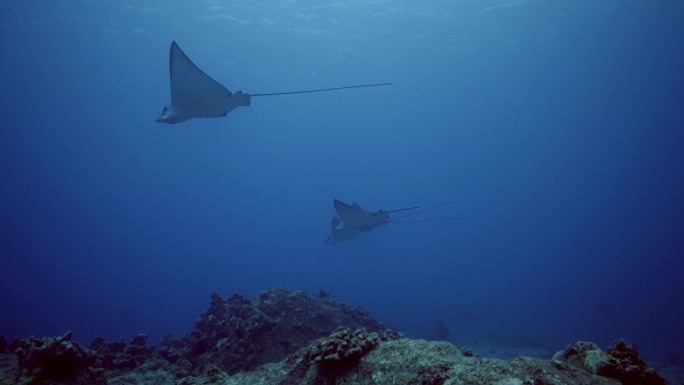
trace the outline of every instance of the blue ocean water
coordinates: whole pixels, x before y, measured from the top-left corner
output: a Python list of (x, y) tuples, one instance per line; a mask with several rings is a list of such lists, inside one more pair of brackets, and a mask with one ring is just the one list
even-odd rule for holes
[[(146, 333), (156, 340), (168, 332), (181, 336), (208, 305), (210, 293), (252, 295), (271, 287), (325, 291), (402, 331), (428, 330), (439, 319), (459, 338), (486, 333), (532, 338), (559, 349), (576, 340), (592, 340), (604, 346), (621, 336), (638, 345), (646, 358), (661, 359), (684, 352), (684, 154), (684, 4), (680, 1), (612, 0), (309, 1), (4, 1), (0, 6), (1, 49), (0, 74), (0, 335), (57, 335), (73, 329), (75, 338), (86, 342), (96, 335), (112, 339)], [(174, 39), (200, 68), (233, 91), (264, 93), (393, 81), (391, 86), (323, 93), (257, 98), (223, 118), (197, 119), (173, 126), (154, 122), (169, 97), (168, 49)], [(455, 203), (411, 219), (463, 217), (454, 221), (393, 224), (343, 243), (326, 246), (335, 198), (373, 210)]]

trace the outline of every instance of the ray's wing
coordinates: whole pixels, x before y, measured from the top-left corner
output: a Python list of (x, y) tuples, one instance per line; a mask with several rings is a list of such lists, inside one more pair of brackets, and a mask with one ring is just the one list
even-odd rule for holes
[(361, 231), (353, 227), (345, 226), (337, 217), (333, 217), (332, 222), (332, 233), (325, 242), (327, 244), (332, 244), (340, 242), (351, 239), (359, 235)]
[(222, 116), (226, 114), (225, 103), (225, 98), (232, 95), (228, 89), (208, 76), (191, 61), (180, 48), (177, 43), (173, 40), (170, 50), (171, 104), (189, 111), (193, 115), (199, 117), (218, 116)]
[(376, 219), (372, 213), (363, 210), (358, 207), (358, 205), (352, 206), (335, 199), (334, 202), (335, 208), (341, 221), (346, 225), (360, 229), (365, 228), (372, 228), (376, 221)]
[(345, 203), (337, 199), (334, 199), (334, 206), (336, 211), (342, 222), (348, 225), (351, 225), (355, 218), (361, 210)]
[(332, 221), (332, 225), (331, 227), (332, 233), (327, 239), (325, 243), (328, 244), (332, 244), (345, 240), (343, 237), (343, 231), (341, 228), (339, 219), (337, 217), (333, 217)]

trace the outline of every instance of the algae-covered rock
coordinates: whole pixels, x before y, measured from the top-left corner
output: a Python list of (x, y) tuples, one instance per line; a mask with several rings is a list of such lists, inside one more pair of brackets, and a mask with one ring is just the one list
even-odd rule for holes
[(0, 385), (9, 385), (16, 384), (21, 372), (18, 366), (15, 354), (2, 354), (0, 357)]
[(160, 370), (148, 371), (134, 370), (136, 371), (128, 371), (122, 372), (108, 376), (107, 385), (168, 385), (177, 383), (177, 379), (174, 375), (167, 371)]
[(604, 364), (609, 359), (609, 355), (601, 350), (597, 345), (591, 342), (586, 342), (581, 341), (568, 345), (565, 349), (558, 352), (553, 356), (553, 360), (563, 361), (575, 367), (582, 369), (591, 373), (598, 374), (600, 366)]
[(391, 384), (398, 383), (414, 385), (427, 384), (442, 384), (451, 378), (450, 371), (467, 356), (472, 357), (472, 353), (446, 342), (402, 339), (400, 340), (384, 342), (366, 357), (355, 372), (349, 375), (349, 380), (364, 383)]
[(519, 358), (507, 361), (477, 357), (467, 349), (457, 347), (445, 342), (435, 342), (405, 339), (385, 343), (364, 357), (357, 372), (349, 377), (353, 381), (341, 383), (378, 384), (438, 385), (447, 384), (491, 385), (526, 385), (530, 384), (541, 385), (569, 385), (584, 384), (607, 385), (616, 383), (570, 367), (558, 368), (549, 361), (531, 358)]
[(240, 373), (230, 377), (224, 384), (228, 385), (245, 385), (266, 384), (289, 385), (443, 385), (575, 385), (579, 384), (594, 385), (619, 385), (618, 381), (593, 374), (565, 363), (532, 358), (518, 358), (507, 361), (477, 357), (467, 349), (457, 347), (446, 342), (405, 339), (388, 341), (380, 341), (376, 347), (365, 354), (353, 365), (337, 368), (340, 370), (329, 370), (317, 363), (309, 362), (305, 353), (297, 352), (281, 363), (262, 366), (251, 372)]

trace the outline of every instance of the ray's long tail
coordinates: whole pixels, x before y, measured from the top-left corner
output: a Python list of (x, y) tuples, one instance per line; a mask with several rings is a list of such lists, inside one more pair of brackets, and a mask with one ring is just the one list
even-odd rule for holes
[(393, 83), (376, 83), (374, 84), (370, 84), (358, 85), (339, 87), (320, 89), (297, 91), (282, 92), (272, 93), (250, 94), (251, 97), (264, 96), (286, 95), (291, 94), (311, 93), (318, 92), (333, 91), (347, 89), (368, 87), (385, 86), (391, 85)]
[[(388, 221), (388, 223), (409, 223), (414, 221), (408, 221), (397, 222), (398, 220), (426, 212), (432, 210), (451, 204), (456, 203), (456, 201), (451, 201), (437, 205), (421, 210), (408, 214), (401, 216), (392, 220)], [(447, 220), (457, 219), (461, 219), (459, 218), (445, 218), (441, 219), (438, 220), (448, 219)], [(421, 220), (424, 221), (432, 221), (430, 220)]]

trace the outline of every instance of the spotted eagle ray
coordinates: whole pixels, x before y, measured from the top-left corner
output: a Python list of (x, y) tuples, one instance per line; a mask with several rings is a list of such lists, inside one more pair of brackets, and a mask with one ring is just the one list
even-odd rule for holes
[(174, 40), (171, 44), (169, 58), (171, 93), (171, 103), (163, 108), (161, 115), (155, 121), (172, 124), (183, 122), (193, 118), (208, 118), (225, 116), (231, 111), (242, 106), (249, 106), (251, 102), (251, 97), (282, 95), (340, 90), (344, 89), (390, 85), (392, 83), (384, 83), (357, 85), (331, 88), (297, 91), (251, 94), (244, 93), (240, 91), (233, 93), (203, 72), (200, 68), (196, 66), (180, 48)]
[(327, 244), (332, 244), (351, 239), (365, 232), (369, 232), (375, 228), (393, 223), (431, 222), (436, 221), (452, 220), (461, 218), (445, 218), (410, 221), (398, 221), (404, 218), (418, 214), (450, 204), (455, 203), (455, 201), (451, 201), (425, 209), (390, 220), (389, 213), (418, 209), (421, 207), (416, 206), (387, 211), (381, 210), (374, 212), (363, 210), (355, 201), (350, 205), (334, 198), (334, 204), (338, 217), (334, 217), (332, 223), (332, 233), (325, 242)]

